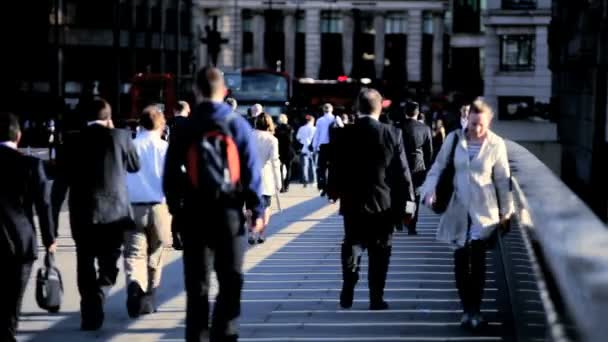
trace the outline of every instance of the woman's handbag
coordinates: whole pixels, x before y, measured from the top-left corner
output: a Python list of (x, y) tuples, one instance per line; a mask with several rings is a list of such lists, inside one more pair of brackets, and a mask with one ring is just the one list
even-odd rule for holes
[(431, 209), (438, 214), (442, 214), (446, 211), (452, 196), (454, 189), (453, 183), (455, 174), (454, 158), (455, 154), (455, 150), (458, 144), (459, 137), (457, 133), (454, 133), (454, 139), (448, 161), (448, 163), (441, 173), (435, 190), (435, 200)]

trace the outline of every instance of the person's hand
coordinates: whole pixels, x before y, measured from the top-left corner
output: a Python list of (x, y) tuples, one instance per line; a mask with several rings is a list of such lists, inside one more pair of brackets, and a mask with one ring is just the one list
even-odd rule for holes
[(178, 250), (183, 250), (183, 243), (180, 232), (172, 232), (172, 241), (173, 239), (172, 245), (173, 249)]
[(511, 216), (509, 215), (510, 216), (501, 217), (498, 226), (500, 230), (504, 233), (508, 232), (510, 230)]
[(436, 201), (436, 197), (434, 193), (430, 193), (432, 194), (427, 194), (424, 199), (424, 204), (428, 207), (432, 207), (432, 206), (435, 202)]
[(254, 233), (259, 233), (264, 227), (262, 218), (257, 218), (256, 220), (251, 223), (250, 231)]
[(51, 244), (51, 245), (47, 247), (47, 252), (53, 254), (56, 252), (57, 248), (57, 243), (56, 241)]

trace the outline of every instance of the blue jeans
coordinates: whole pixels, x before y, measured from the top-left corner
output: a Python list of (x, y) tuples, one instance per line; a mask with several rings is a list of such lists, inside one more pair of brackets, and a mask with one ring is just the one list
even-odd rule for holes
[(315, 180), (315, 170), (316, 168), (314, 159), (312, 154), (301, 154), (300, 157), (301, 161), (302, 173), (302, 184), (312, 184)]

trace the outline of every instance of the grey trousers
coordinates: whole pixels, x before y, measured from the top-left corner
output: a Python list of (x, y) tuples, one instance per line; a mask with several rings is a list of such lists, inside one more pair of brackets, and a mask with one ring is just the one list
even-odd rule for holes
[(133, 205), (135, 229), (125, 231), (125, 237), (124, 252), (125, 272), (128, 285), (133, 281), (137, 282), (144, 291), (149, 291), (155, 289), (160, 285), (162, 269), (164, 258), (164, 248), (170, 246), (172, 242), (171, 233), (171, 217), (166, 204), (157, 204), (153, 205)]

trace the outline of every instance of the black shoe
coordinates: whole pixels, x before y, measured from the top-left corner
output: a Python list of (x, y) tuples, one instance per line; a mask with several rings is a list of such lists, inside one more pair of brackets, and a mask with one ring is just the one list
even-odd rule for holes
[(149, 314), (157, 312), (156, 302), (155, 295), (155, 290), (152, 290), (144, 295), (142, 298), (140, 308), (140, 314), (143, 315)]
[(340, 306), (344, 309), (349, 309), (352, 307), (354, 294), (354, 288), (344, 288), (343, 286), (343, 288), (340, 295)]
[(257, 240), (258, 245), (259, 244), (263, 244), (265, 241), (265, 237), (261, 236), (259, 236)]
[(137, 282), (131, 282), (128, 287), (127, 292), (127, 311), (130, 318), (136, 318), (140, 316), (142, 309), (142, 301), (145, 293)]
[(370, 304), (369, 309), (372, 310), (376, 311), (377, 310), (387, 310), (389, 307), (388, 303), (382, 300), (383, 301), (378, 301), (370, 302)]
[(487, 323), (483, 317), (480, 313), (475, 313), (470, 316), (470, 325), (471, 329), (475, 330), (479, 330), (487, 325)]
[(250, 245), (254, 245), (256, 243), (256, 239), (252, 236), (250, 235), (248, 238), (248, 242)]
[(100, 292), (95, 299), (93, 298), (89, 301), (85, 302), (81, 302), (81, 330), (86, 331), (94, 331), (98, 330), (103, 326), (104, 318), (103, 304), (102, 293)]
[(321, 190), (320, 195), (321, 197), (325, 197), (326, 195), (326, 191), (325, 190)]

